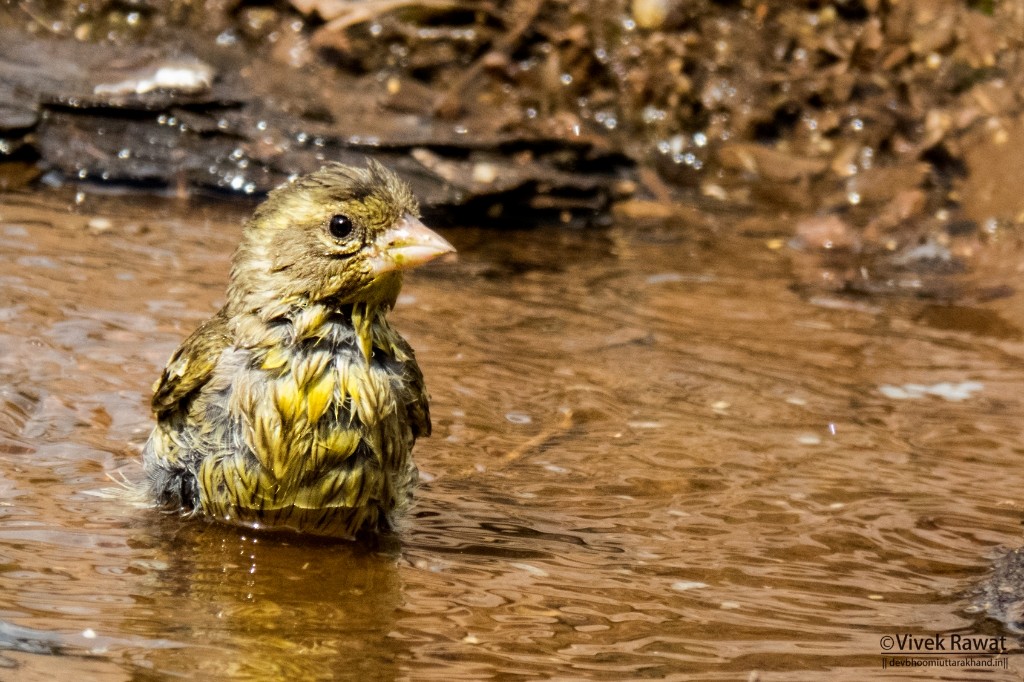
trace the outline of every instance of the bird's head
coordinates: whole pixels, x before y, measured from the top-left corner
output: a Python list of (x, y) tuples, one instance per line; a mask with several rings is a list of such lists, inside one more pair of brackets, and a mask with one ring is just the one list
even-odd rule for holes
[(333, 163), (272, 191), (245, 227), (241, 243), (234, 256), (229, 299), (233, 304), (256, 308), (286, 301), (333, 301), (340, 304), (365, 303), (390, 307), (399, 293), (402, 271), (456, 251), (448, 242), (420, 222), (418, 205), (407, 184), (372, 159), (365, 169)]

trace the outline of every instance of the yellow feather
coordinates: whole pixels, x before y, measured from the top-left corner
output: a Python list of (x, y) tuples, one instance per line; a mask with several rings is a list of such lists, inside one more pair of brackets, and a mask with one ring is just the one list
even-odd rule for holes
[(362, 504), (361, 493), (365, 494), (365, 489), (362, 483), (364, 472), (363, 468), (357, 467), (350, 471), (346, 479), (344, 487), (344, 499), (346, 507), (353, 508)]
[(275, 410), (260, 409), (253, 420), (253, 447), (254, 453), (264, 467), (271, 471), (276, 478), (282, 476), (285, 470), (284, 461), (286, 455), (280, 418)]
[(292, 377), (283, 377), (275, 382), (274, 389), (274, 396), (277, 409), (281, 416), (282, 422), (291, 424), (295, 423), (303, 412), (303, 394)]
[(282, 347), (271, 347), (267, 352), (261, 365), (261, 369), (268, 370), (277, 369), (285, 365), (289, 358), (288, 354)]
[(331, 355), (326, 352), (315, 352), (301, 357), (299, 361), (295, 362), (293, 368), (293, 372), (297, 385), (301, 387), (305, 387), (310, 383), (316, 380), (325, 370), (331, 359)]
[(294, 335), (296, 340), (300, 340), (313, 337), (320, 335), (322, 326), (327, 318), (327, 308), (318, 305), (306, 309), (294, 318)]
[(315, 424), (320, 418), (326, 410), (334, 393), (335, 381), (334, 373), (330, 372), (324, 372), (319, 380), (308, 389), (306, 396), (306, 403), (307, 419), (309, 424)]
[(344, 392), (350, 399), (354, 405), (358, 403), (362, 392), (359, 379), (359, 371), (350, 371), (345, 373), (344, 378)]
[(341, 463), (350, 457), (357, 449), (360, 439), (360, 435), (358, 431), (342, 428), (335, 428), (319, 437), (316, 441), (313, 450), (317, 466), (324, 464), (331, 466)]

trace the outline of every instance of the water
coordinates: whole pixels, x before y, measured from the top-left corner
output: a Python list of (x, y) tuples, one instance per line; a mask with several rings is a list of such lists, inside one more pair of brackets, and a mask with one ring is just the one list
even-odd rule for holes
[[(880, 639), (887, 634), (1001, 634), (998, 625), (964, 612), (963, 590), (986, 571), (993, 548), (1022, 543), (1020, 432), (1024, 380), (1018, 299), (952, 308), (905, 301), (803, 297), (792, 291), (790, 257), (760, 239), (672, 222), (622, 225), (606, 231), (445, 232), (461, 251), (459, 263), (434, 265), (410, 276), (393, 320), (416, 349), (433, 398), (434, 436), (417, 444), (416, 457), (427, 477), (399, 542), (375, 549), (266, 535), (176, 518), (91, 493), (112, 486), (109, 476), (139, 477), (138, 453), (150, 428), (148, 389), (177, 343), (220, 304), (243, 209), (141, 199), (87, 198), (81, 206), (59, 194), (4, 196), (0, 210), (0, 679), (170, 679), (632, 679), (653, 678), (821, 680), (963, 678), (956, 669), (881, 670)], [(1014, 274), (1019, 253), (992, 254), (988, 272)], [(1024, 671), (1013, 654), (1001, 676)]]

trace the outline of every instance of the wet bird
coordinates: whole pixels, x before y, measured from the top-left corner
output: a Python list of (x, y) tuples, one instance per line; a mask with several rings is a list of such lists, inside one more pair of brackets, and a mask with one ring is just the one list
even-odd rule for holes
[(417, 438), (430, 434), (428, 395), (412, 349), (385, 319), (399, 295), (403, 271), (455, 251), (450, 244), (419, 221), (418, 205), (406, 183), (372, 160), (364, 170), (334, 163), (272, 191), (247, 223), (233, 259), (225, 306), (180, 345), (154, 386), (152, 405), (158, 421), (142, 453), (150, 494), (161, 507), (254, 527), (277, 528), (347, 538), (390, 529), (409, 504), (418, 473), (410, 453)]

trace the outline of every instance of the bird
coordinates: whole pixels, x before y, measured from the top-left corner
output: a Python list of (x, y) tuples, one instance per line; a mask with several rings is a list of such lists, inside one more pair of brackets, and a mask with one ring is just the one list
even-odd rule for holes
[(157, 421), (141, 454), (148, 497), (159, 508), (243, 526), (349, 539), (391, 532), (410, 504), (419, 473), (411, 455), (415, 441), (431, 434), (428, 394), (412, 348), (386, 320), (399, 295), (404, 271), (455, 252), (453, 245), (421, 223), (418, 203), (406, 182), (377, 162), (369, 159), (364, 168), (332, 163), (272, 190), (245, 224), (233, 258), (224, 306), (181, 343), (154, 384), (151, 405)]

